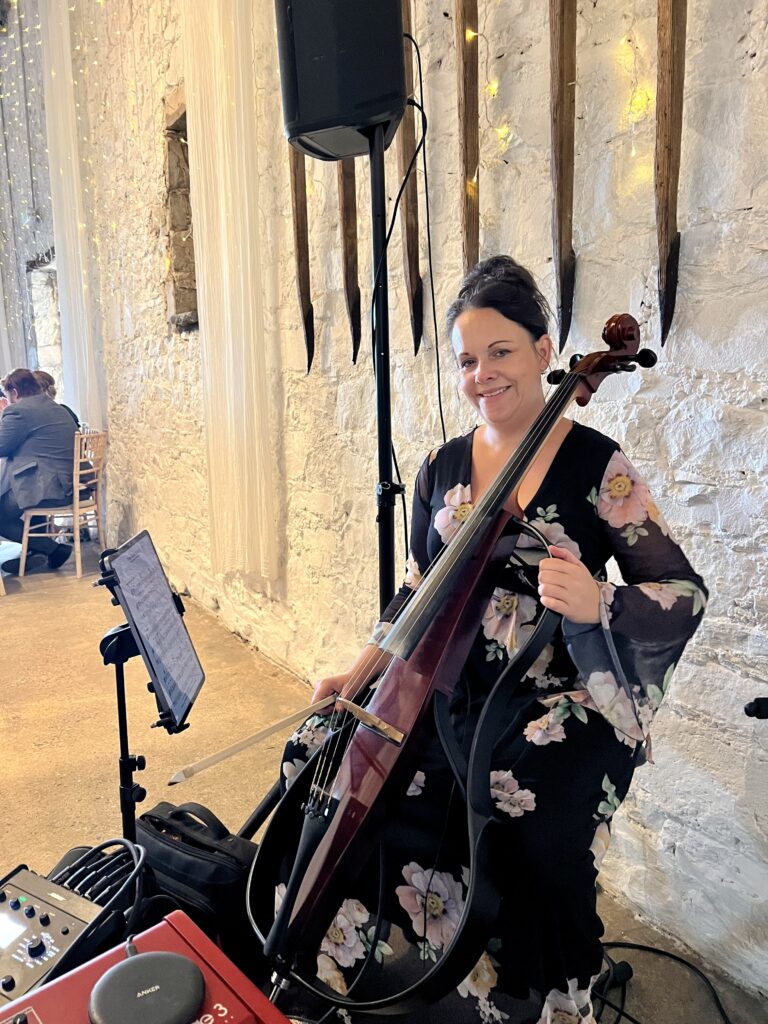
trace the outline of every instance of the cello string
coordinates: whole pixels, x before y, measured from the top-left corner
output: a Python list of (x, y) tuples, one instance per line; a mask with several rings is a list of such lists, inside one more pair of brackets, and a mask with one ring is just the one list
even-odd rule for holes
[[(450, 574), (454, 567), (479, 533), (486, 517), (486, 508), (498, 505), (498, 500), (502, 493), (505, 498), (521, 472), (521, 464), (525, 464), (544, 442), (559, 421), (571, 399), (580, 375), (570, 373), (557, 389), (527, 433), (522, 443), (515, 451), (466, 521), (454, 544), (443, 550), (450, 553), (444, 558), (435, 559), (428, 568), (434, 577), (438, 565), (442, 572), (442, 578), (436, 585), (430, 579), (433, 589), (437, 589)], [(405, 636), (402, 641), (407, 644), (421, 627), (427, 613), (404, 608), (400, 611), (405, 613), (396, 620), (401, 629), (405, 626)], [(318, 767), (315, 777), (319, 790), (323, 790), (328, 780), (333, 759), (329, 748), (328, 755)], [(362, 670), (358, 670), (347, 683), (347, 692), (355, 693), (364, 680)], [(323, 795), (327, 801), (326, 809), (330, 808), (331, 794), (326, 791), (321, 797), (321, 807)], [(418, 604), (418, 598), (424, 591), (422, 583), (414, 600)], [(380, 650), (386, 653), (386, 644), (391, 632), (384, 640)], [(352, 740), (351, 734), (346, 742), (347, 751)], [(339, 749), (337, 743), (333, 751), (334, 757)], [(322, 770), (322, 786), (319, 784)], [(332, 721), (337, 721), (334, 714)], [(428, 602), (421, 600), (422, 605)]]
[[(445, 558), (437, 558), (428, 568), (434, 569), (430, 583), (432, 590), (436, 590), (450, 575), (455, 566), (480, 532), (485, 522), (487, 508), (497, 506), (501, 491), (506, 498), (523, 466), (545, 441), (565, 411), (579, 380), (579, 375), (570, 373), (559, 386), (500, 473), (474, 508), (453, 544), (444, 550), (448, 553)], [(429, 604), (422, 596), (426, 592), (422, 582), (410, 607), (399, 619), (398, 624), (383, 641), (379, 649), (386, 653), (386, 644), (392, 632), (405, 629), (404, 643), (408, 644), (419, 630), (423, 631), (427, 610), (413, 609), (413, 604)], [(317, 797), (319, 791), (322, 805), (322, 792), (329, 778), (332, 764), (341, 741), (337, 739), (333, 744), (328, 744), (328, 751), (316, 771), (312, 789)], [(346, 691), (354, 694), (364, 681), (363, 670), (358, 670), (347, 683)], [(339, 726), (335, 707), (331, 719), (332, 725)], [(326, 792), (327, 810), (330, 806), (331, 794)], [(433, 580), (436, 574), (442, 576), (436, 585)], [(352, 740), (351, 734), (346, 742), (347, 751)]]

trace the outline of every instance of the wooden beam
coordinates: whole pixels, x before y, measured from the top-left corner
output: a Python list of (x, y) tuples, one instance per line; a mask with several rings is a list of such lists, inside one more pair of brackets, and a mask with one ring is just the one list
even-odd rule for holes
[[(416, 170), (414, 166), (401, 201), (400, 219), (403, 242), (403, 258), (406, 288), (408, 292), (414, 351), (414, 355), (418, 353), (423, 333), (423, 286), (419, 268), (418, 225), (418, 204)], [(405, 177), (416, 149), (415, 115), (413, 106), (407, 105), (396, 139), (398, 164), (401, 180)], [(411, 97), (414, 91), (412, 57), (412, 45), (405, 40), (406, 51), (405, 68), (406, 97)], [(403, 33), (412, 34), (411, 0), (402, 0)]]
[(469, 271), (479, 260), (479, 124), (478, 101), (478, 7), (477, 0), (456, 0), (456, 13), (455, 17), (458, 82), (458, 107), (461, 171), (460, 176), (461, 198), (461, 219), (464, 271)]
[(356, 363), (361, 341), (361, 303), (358, 276), (358, 251), (355, 160), (350, 158), (338, 162), (337, 171), (340, 223), (341, 228), (343, 273), (345, 300), (352, 337), (352, 360)]
[(658, 286), (661, 329), (661, 345), (665, 343), (674, 316), (679, 266), (680, 235), (677, 224), (677, 204), (681, 149), (687, 6), (687, 0), (659, 0), (657, 27), (658, 52), (655, 169), (655, 192), (659, 265)]
[(573, 211), (576, 45), (576, 0), (550, 0), (551, 103), (551, 168), (553, 191), (553, 212), (552, 216), (553, 256), (556, 276), (559, 347), (561, 353), (567, 339), (571, 323), (575, 282), (575, 258), (572, 233)]
[(307, 355), (307, 373), (311, 369), (315, 348), (314, 323), (314, 314), (310, 291), (310, 270), (305, 166), (305, 156), (290, 145), (289, 148), (291, 189), (296, 269), (296, 279), (299, 303), (302, 317)]

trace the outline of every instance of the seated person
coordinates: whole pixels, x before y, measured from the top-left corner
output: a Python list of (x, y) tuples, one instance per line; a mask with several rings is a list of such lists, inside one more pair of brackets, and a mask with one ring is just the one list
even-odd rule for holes
[[(20, 543), (23, 535), (23, 510), (40, 507), (54, 507), (72, 502), (74, 438), (76, 427), (72, 415), (42, 393), (40, 385), (29, 369), (15, 369), (0, 382), (9, 403), (0, 416), (0, 457), (7, 460), (5, 477), (9, 487), (0, 497), (0, 537)], [(48, 568), (56, 569), (63, 565), (73, 551), (71, 545), (57, 543), (50, 537), (35, 537), (32, 532), (29, 543), (29, 555), (47, 556)], [(4, 572), (15, 574), (19, 572), (19, 559), (13, 559), (2, 564)], [(37, 516), (32, 525), (44, 521)]]
[[(40, 385), (43, 393), (51, 399), (55, 401), (57, 392), (55, 381), (52, 375), (45, 371), (41, 370), (35, 370), (33, 375)], [(75, 412), (69, 407), (63, 403), (57, 403), (72, 416), (78, 430), (80, 429), (80, 422)]]

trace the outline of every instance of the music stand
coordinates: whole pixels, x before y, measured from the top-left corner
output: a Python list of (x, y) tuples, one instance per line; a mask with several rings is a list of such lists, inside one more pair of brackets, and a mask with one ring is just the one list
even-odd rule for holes
[(159, 715), (152, 727), (162, 727), (172, 734), (188, 728), (186, 720), (205, 679), (205, 675), (183, 621), (184, 606), (179, 596), (171, 590), (148, 531), (142, 531), (119, 548), (104, 551), (100, 558), (101, 577), (93, 585), (107, 587), (112, 595), (112, 603), (122, 608), (128, 621), (108, 631), (99, 643), (105, 666), (112, 663), (115, 667), (120, 745), (120, 803), (124, 838), (136, 842), (135, 805), (147, 797), (144, 788), (134, 782), (133, 772), (143, 770), (147, 764), (143, 756), (129, 754), (125, 694), (124, 665), (131, 658), (140, 655), (150, 676), (148, 690), (154, 694)]

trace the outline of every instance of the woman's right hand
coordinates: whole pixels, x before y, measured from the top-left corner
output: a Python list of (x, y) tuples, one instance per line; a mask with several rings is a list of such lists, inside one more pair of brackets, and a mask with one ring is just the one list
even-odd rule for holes
[(374, 644), (368, 644), (362, 650), (349, 670), (345, 672), (324, 678), (315, 684), (313, 695), (313, 701), (317, 701), (334, 694), (339, 694), (350, 700), (354, 700), (357, 695), (371, 680), (379, 675), (386, 667), (390, 660), (390, 655), (384, 653)]
[(316, 702), (326, 697), (336, 694), (341, 694), (350, 680), (350, 673), (347, 672), (336, 675), (327, 677), (317, 682), (313, 692), (313, 702)]

